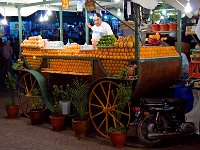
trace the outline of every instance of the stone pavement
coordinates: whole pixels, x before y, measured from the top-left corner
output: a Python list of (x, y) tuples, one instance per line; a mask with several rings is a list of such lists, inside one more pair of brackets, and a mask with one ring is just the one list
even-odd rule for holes
[[(36, 126), (30, 125), (30, 122), (28, 118), (20, 117), (16, 119), (10, 119), (6, 118), (6, 113), (4, 108), (3, 101), (8, 98), (6, 92), (0, 88), (0, 150), (115, 150), (119, 148), (112, 147), (110, 140), (102, 137), (96, 133), (92, 134), (85, 138), (81, 139), (74, 137), (74, 133), (71, 129), (67, 128), (63, 131), (56, 132), (51, 130), (51, 127), (48, 123)], [(172, 150), (170, 149), (183, 150), (193, 149), (197, 150), (200, 149), (200, 138), (195, 138), (192, 140), (181, 143), (182, 145), (171, 144), (165, 145), (165, 148), (155, 148), (153, 149)], [(132, 146), (125, 146), (119, 150), (146, 150), (151, 148), (146, 148), (140, 145), (134, 145)]]

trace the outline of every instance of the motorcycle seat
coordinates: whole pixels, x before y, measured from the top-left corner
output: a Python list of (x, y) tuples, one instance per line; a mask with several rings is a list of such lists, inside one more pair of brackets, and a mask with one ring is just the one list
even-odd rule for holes
[(161, 98), (142, 98), (142, 102), (146, 104), (164, 104), (165, 102), (165, 100)]

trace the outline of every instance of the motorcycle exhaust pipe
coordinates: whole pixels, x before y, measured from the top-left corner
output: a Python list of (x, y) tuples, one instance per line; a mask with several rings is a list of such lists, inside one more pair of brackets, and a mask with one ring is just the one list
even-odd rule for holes
[(170, 133), (148, 133), (148, 138), (151, 139), (160, 139), (163, 138), (161, 139), (166, 138), (175, 137), (180, 136), (180, 133), (174, 132), (176, 133), (172, 133), (168, 132)]

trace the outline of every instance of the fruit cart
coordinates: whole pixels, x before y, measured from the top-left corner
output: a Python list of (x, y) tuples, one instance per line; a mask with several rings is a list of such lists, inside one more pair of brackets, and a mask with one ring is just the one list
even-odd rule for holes
[[(125, 38), (121, 37), (116, 41), (115, 46), (100, 46), (95, 49), (84, 49), (80, 50), (82, 46), (78, 45), (64, 46), (64, 48), (57, 48), (52, 49), (48, 48), (42, 48), (41, 41), (41, 37), (32, 37), (22, 43), (22, 57), (25, 63), (25, 68), (17, 69), (24, 73), (19, 82), (18, 93), (18, 102), (23, 113), (27, 116), (30, 109), (31, 98), (31, 92), (34, 88), (39, 89), (40, 96), (42, 97), (48, 109), (52, 110), (53, 105), (47, 91), (52, 82), (59, 80), (64, 83), (65, 80), (71, 80), (76, 77), (85, 79), (90, 82), (89, 101), (89, 114), (92, 122), (96, 130), (103, 136), (108, 137), (108, 135), (104, 132), (111, 126), (119, 124), (125, 126), (129, 125), (131, 111), (130, 104), (127, 104), (126, 109), (117, 112), (123, 116), (123, 121), (120, 121), (114, 116), (116, 104), (117, 95), (114, 100), (111, 96), (113, 92), (116, 94), (119, 82), (132, 81), (133, 83), (133, 97), (132, 102), (145, 93), (157, 87), (167, 86), (173, 82), (179, 77), (180, 69), (180, 57), (174, 46), (168, 46), (162, 47), (154, 46), (144, 47), (140, 46), (140, 59), (135, 59), (134, 39), (131, 35)], [(138, 66), (138, 69), (133, 77), (123, 79), (119, 78), (120, 71), (125, 68), (130, 64), (134, 64)]]

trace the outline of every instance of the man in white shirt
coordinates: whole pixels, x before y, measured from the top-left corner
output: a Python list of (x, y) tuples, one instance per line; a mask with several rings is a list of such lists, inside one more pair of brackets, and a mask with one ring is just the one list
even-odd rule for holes
[(94, 22), (95, 25), (93, 26), (90, 25), (90, 23), (87, 23), (87, 26), (92, 29), (93, 33), (92, 34), (92, 40), (96, 40), (98, 42), (100, 38), (104, 35), (112, 35), (113, 33), (112, 29), (111, 29), (110, 25), (105, 22), (102, 21), (102, 16), (98, 13), (96, 13), (93, 18)]

